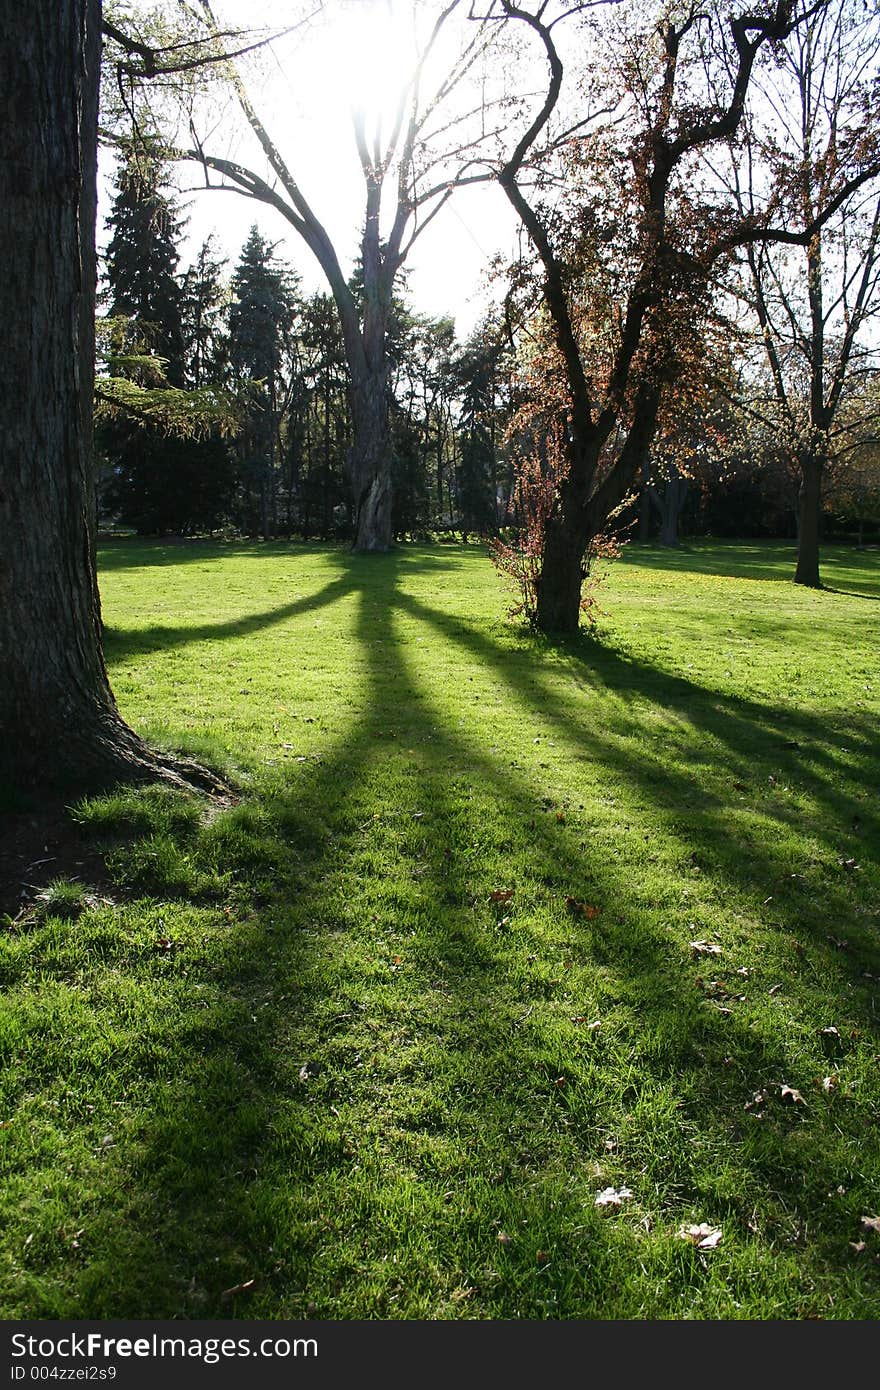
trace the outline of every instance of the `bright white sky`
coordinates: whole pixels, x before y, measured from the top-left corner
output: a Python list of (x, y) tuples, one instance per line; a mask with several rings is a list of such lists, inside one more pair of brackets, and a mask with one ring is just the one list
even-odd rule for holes
[[(245, 61), (243, 68), (252, 101), (313, 208), (330, 233), (347, 270), (352, 263), (363, 212), (363, 184), (351, 131), (350, 110), (353, 99), (376, 111), (386, 107), (396, 72), (406, 65), (408, 0), (331, 0), (335, 16), (330, 27), (295, 35), (275, 52), (267, 50)], [(453, 315), (460, 337), (465, 337), (479, 319), (489, 299), (484, 277), (493, 253), (511, 254), (516, 243), (517, 221), (498, 187), (488, 184), (460, 190), (416, 243), (407, 264), (411, 300), (422, 313)], [(188, 237), (183, 248), (183, 263), (211, 231), (232, 267), (254, 221), (301, 276), (306, 292), (327, 286), (308, 248), (278, 212), (231, 192), (187, 193)], [(246, 131), (236, 102), (217, 107), (201, 129), (214, 132), (204, 145), (211, 153), (238, 160), (266, 175), (266, 160)], [(304, 11), (299, 0), (214, 0), (214, 10), (221, 27), (282, 27)], [(194, 164), (182, 168), (181, 188), (195, 190), (202, 174)], [(109, 205), (105, 183), (99, 218), (99, 237)]]

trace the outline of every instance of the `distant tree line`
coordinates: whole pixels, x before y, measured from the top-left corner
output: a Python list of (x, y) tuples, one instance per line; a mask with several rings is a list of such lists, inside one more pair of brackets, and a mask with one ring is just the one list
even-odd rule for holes
[[(111, 419), (98, 423), (100, 517), (147, 534), (196, 534), (228, 528), (249, 536), (351, 539), (354, 533), (353, 498), (349, 478), (352, 431), (346, 361), (336, 307), (329, 293), (302, 294), (300, 278), (254, 226), (230, 274), (210, 237), (182, 273), (179, 246), (185, 224), (158, 153), (143, 143), (128, 150), (119, 167), (108, 227), (99, 336), (105, 369), (115, 374), (195, 390), (212, 384), (246, 391), (249, 404), (236, 437), (179, 438), (144, 421)], [(486, 322), (462, 345), (456, 340), (453, 321), (417, 314), (397, 295), (390, 313), (388, 405), (392, 439), (393, 529), (397, 539), (444, 531), (485, 536), (508, 524), (512, 478), (506, 439), (513, 382), (513, 353), (500, 325)], [(362, 276), (356, 271), (350, 287), (356, 297), (362, 293)]]
[[(254, 226), (231, 272), (209, 237), (183, 272), (179, 247), (185, 224), (160, 154), (143, 142), (122, 153), (108, 225), (99, 326), (99, 366), (145, 385), (164, 383), (191, 391), (230, 386), (246, 394), (248, 406), (235, 438), (215, 428), (190, 439), (136, 418), (98, 420), (100, 519), (148, 534), (193, 535), (227, 530), (250, 536), (350, 540), (355, 536), (350, 466), (353, 433), (346, 359), (335, 301), (328, 293), (303, 294), (298, 274)], [(547, 321), (515, 278), (506, 313), (487, 318), (464, 344), (457, 341), (453, 320), (418, 314), (399, 293), (392, 302), (388, 331), (388, 411), (392, 438), (393, 532), (397, 540), (445, 533), (486, 538), (521, 530), (528, 504), (522, 493), (525, 477), (552, 474), (555, 362)], [(771, 424), (754, 409), (762, 383), (748, 342), (732, 347), (730, 325), (717, 319), (676, 349), (684, 367), (646, 451), (636, 482), (608, 529), (618, 536), (676, 545), (683, 534), (791, 538), (797, 535), (800, 478)], [(880, 455), (876, 435), (876, 385), (867, 386), (849, 412), (863, 427), (849, 432), (846, 451), (826, 464), (823, 509), (825, 534), (872, 539), (880, 529)], [(359, 270), (349, 284), (356, 298), (364, 292)]]

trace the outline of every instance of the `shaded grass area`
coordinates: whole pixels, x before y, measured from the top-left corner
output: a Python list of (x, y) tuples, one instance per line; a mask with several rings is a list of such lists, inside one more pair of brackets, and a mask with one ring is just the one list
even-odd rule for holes
[[(5, 1317), (632, 1318), (867, 1318), (880, 1309), (880, 1239), (861, 1219), (878, 1214), (878, 777), (876, 632), (877, 557), (840, 553), (854, 595), (796, 590), (772, 548), (702, 547), (685, 556), (630, 549), (605, 586), (602, 632), (553, 649), (499, 619), (505, 602), (486, 558), (473, 548), (415, 549), (366, 560), (319, 548), (191, 546), (184, 564), (131, 541), (110, 547), (102, 580), (111, 677), (125, 716), (156, 738), (221, 762), (243, 787), (239, 805), (209, 817), (200, 802), (156, 789), (95, 799), (73, 809), (88, 844), (103, 848), (114, 892), (93, 896), (62, 885), (0, 936), (3, 1207), (2, 1307)], [(701, 1251), (678, 1233), (702, 1222), (723, 1233), (717, 1248)], [(604, 1188), (633, 1194), (597, 1208)]]

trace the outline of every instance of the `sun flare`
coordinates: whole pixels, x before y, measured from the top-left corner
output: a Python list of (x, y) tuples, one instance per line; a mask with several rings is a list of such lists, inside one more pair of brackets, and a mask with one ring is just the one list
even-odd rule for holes
[(325, 34), (325, 70), (328, 81), (351, 110), (363, 116), (370, 135), (387, 131), (392, 123), (402, 95), (412, 77), (417, 57), (412, 5), (394, 0), (338, 0), (331, 8), (331, 15)]

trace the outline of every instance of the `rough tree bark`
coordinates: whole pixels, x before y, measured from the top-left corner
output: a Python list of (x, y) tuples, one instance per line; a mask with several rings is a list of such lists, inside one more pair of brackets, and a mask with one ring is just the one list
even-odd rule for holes
[[(30, 0), (27, 5), (5, 4), (0, 42), (2, 152), (0, 156), (0, 246), (4, 265), (0, 285), (0, 315), (9, 345), (0, 366), (0, 784), (23, 789), (45, 784), (85, 787), (164, 774), (181, 781), (182, 769), (153, 753), (121, 719), (109, 686), (102, 653), (100, 609), (95, 564), (95, 517), (91, 458), (94, 367), (95, 247), (98, 94), (101, 47), (101, 0)], [(195, 781), (219, 785), (200, 769), (191, 768)]]
[(811, 454), (802, 458), (800, 468), (801, 477), (798, 494), (798, 541), (795, 583), (814, 588), (821, 588), (820, 573), (820, 532), (822, 476), (823, 470), (822, 460)]

